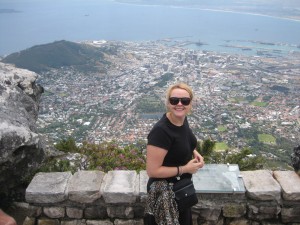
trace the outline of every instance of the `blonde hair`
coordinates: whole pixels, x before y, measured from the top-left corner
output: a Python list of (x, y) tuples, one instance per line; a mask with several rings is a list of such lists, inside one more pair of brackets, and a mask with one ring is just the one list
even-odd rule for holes
[(192, 101), (194, 96), (193, 93), (193, 92), (191, 88), (191, 87), (184, 83), (178, 83), (173, 85), (172, 85), (167, 89), (166, 96), (166, 100), (168, 101), (170, 97), (171, 93), (173, 90), (179, 88), (177, 89), (182, 89), (188, 92), (191, 99)]

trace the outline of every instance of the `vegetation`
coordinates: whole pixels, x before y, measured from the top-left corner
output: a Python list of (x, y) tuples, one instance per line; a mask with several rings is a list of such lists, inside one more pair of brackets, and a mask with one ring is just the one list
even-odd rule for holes
[(221, 151), (228, 150), (229, 147), (228, 146), (225, 142), (217, 142), (215, 146), (215, 150), (217, 151)]
[(157, 84), (158, 87), (165, 87), (163, 86), (167, 85), (168, 81), (172, 80), (174, 76), (174, 74), (169, 72), (164, 74), (158, 79), (159, 82)]
[(238, 164), (241, 171), (253, 170), (262, 168), (265, 160), (264, 159), (264, 158), (260, 156), (256, 156), (252, 155), (252, 151), (250, 149), (246, 148), (244, 148), (240, 153), (228, 155), (226, 158), (226, 163), (234, 164)]
[(111, 54), (112, 49), (99, 48), (95, 48), (88, 45), (71, 42), (62, 40), (64, 41), (57, 41), (49, 44), (39, 45), (30, 48), (13, 54), (9, 55), (2, 60), (5, 63), (9, 63), (13, 64), (17, 67), (27, 69), (39, 73), (43, 71), (46, 71), (52, 68), (58, 68), (66, 66), (76, 66), (78, 70), (83, 71), (95, 71), (97, 66), (95, 63), (96, 61), (100, 62), (104, 64), (109, 64), (104, 59), (104, 55), (107, 51)]
[(215, 151), (217, 144), (216, 142), (208, 139), (202, 142), (198, 142), (197, 146), (197, 150), (204, 158), (206, 163), (221, 163), (228, 164), (226, 163), (234, 164), (238, 164), (241, 171), (246, 170), (253, 170), (257, 169), (262, 168), (265, 161), (263, 157), (261, 156), (257, 156), (253, 155), (251, 150), (247, 148), (243, 149), (239, 153), (229, 154), (228, 150), (221, 152)]
[[(75, 159), (71, 161), (65, 157), (63, 158), (55, 158), (49, 159), (41, 169), (40, 171), (45, 172), (55, 172), (70, 171), (73, 173), (77, 171), (78, 169), (83, 170), (99, 170), (105, 172), (112, 170), (137, 170), (135, 171), (145, 170), (146, 164), (146, 160), (143, 154), (141, 149), (137, 147), (132, 145), (128, 145), (124, 147), (120, 147), (114, 142), (106, 142), (99, 144), (95, 144), (84, 142), (82, 146), (78, 147), (75, 142), (74, 138), (62, 139), (58, 144), (54, 145), (57, 149), (66, 153), (74, 153)], [(142, 147), (143, 145), (139, 142), (137, 146)]]
[(258, 140), (261, 142), (269, 144), (276, 144), (276, 138), (271, 135), (267, 134), (258, 134)]
[(226, 126), (218, 126), (218, 128), (217, 128), (219, 132), (225, 132), (227, 130)]
[[(62, 140), (54, 146), (55, 148), (67, 154), (72, 153), (74, 154), (76, 160), (71, 161), (65, 157), (55, 158), (49, 159), (40, 170), (44, 172), (55, 172), (70, 171), (74, 174), (78, 169), (83, 170), (98, 170), (106, 172), (112, 170), (137, 170), (135, 171), (145, 170), (146, 166), (146, 158), (143, 152), (146, 146), (145, 142), (141, 141), (134, 145), (127, 145), (122, 147), (118, 146), (116, 142), (104, 142), (99, 144), (95, 144), (84, 142), (82, 146), (77, 146), (75, 140), (71, 137)], [(204, 158), (206, 163), (227, 164), (227, 163), (239, 165), (240, 170), (250, 170), (261, 169), (266, 162), (262, 156), (255, 155), (251, 149), (247, 148), (242, 149), (240, 152), (234, 153), (229, 153), (228, 146), (224, 143), (220, 143), (207, 139), (197, 143), (197, 150)], [(223, 151), (218, 151), (216, 150), (222, 146)]]
[(261, 102), (255, 101), (251, 103), (252, 105), (261, 107), (265, 107), (269, 104), (266, 102)]
[(288, 94), (290, 89), (286, 87), (277, 85), (275, 85), (273, 86), (269, 89), (274, 90), (285, 93), (286, 94)]
[(137, 112), (142, 113), (153, 113), (160, 112), (164, 109), (164, 105), (163, 103), (158, 97), (154, 96), (145, 96), (138, 100), (138, 101), (136, 105)]

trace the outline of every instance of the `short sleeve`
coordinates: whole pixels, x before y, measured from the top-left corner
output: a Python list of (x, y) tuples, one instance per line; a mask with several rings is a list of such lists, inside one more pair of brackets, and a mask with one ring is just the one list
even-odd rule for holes
[(148, 138), (148, 145), (151, 145), (162, 148), (166, 150), (169, 150), (171, 146), (172, 142), (172, 140), (171, 138), (164, 129), (158, 126), (157, 127), (153, 127), (153, 128), (148, 135), (147, 140)]

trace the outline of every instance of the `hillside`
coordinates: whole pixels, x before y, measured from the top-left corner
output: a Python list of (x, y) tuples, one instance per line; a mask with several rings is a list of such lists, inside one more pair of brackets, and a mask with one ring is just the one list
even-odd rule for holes
[(34, 46), (25, 50), (15, 53), (9, 55), (1, 61), (5, 63), (13, 64), (17, 67), (27, 69), (38, 73), (49, 70), (53, 68), (58, 69), (58, 68), (72, 66), (81, 71), (87, 71), (98, 70), (104, 65), (109, 63), (104, 59), (104, 54), (109, 51), (111, 55), (113, 51), (102, 48), (96, 48), (92, 46), (85, 44), (81, 44), (63, 40), (47, 44)]

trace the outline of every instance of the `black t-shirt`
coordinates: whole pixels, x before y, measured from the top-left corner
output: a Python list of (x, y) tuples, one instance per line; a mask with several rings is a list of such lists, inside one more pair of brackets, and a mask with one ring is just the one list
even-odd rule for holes
[(193, 151), (196, 147), (197, 143), (197, 139), (190, 128), (186, 117), (183, 126), (176, 126), (169, 121), (165, 113), (162, 118), (156, 123), (148, 135), (148, 145), (151, 145), (162, 148), (168, 151), (165, 157), (163, 162), (163, 166), (182, 166), (192, 159)]

